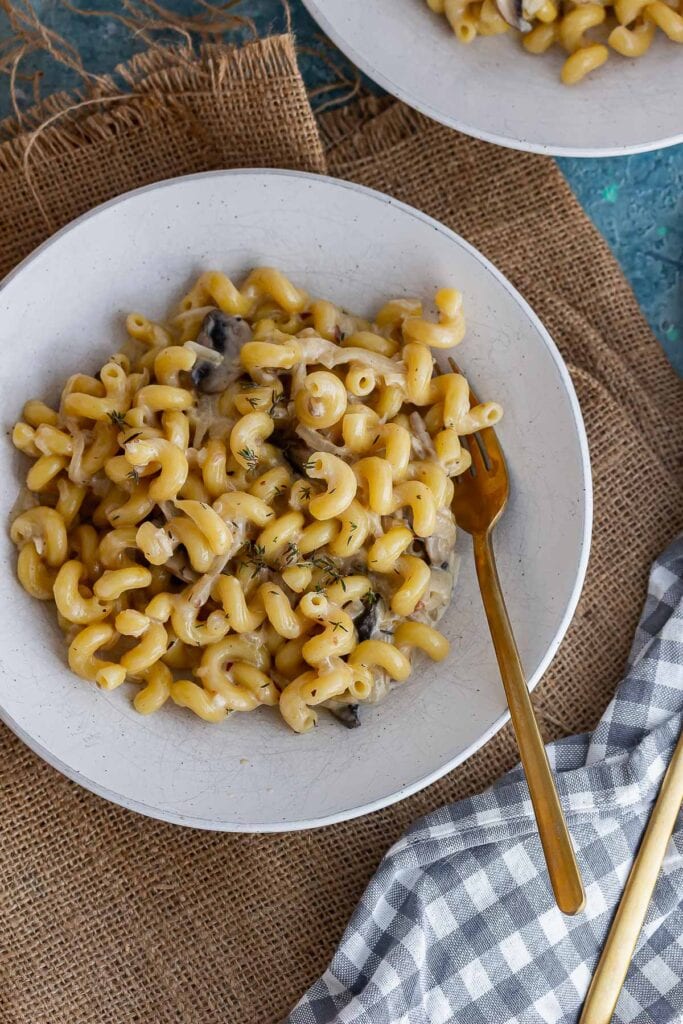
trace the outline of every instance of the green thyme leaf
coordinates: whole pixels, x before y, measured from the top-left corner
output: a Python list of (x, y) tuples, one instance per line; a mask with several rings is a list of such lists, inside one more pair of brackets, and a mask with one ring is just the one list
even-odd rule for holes
[(379, 601), (380, 595), (374, 590), (370, 589), (362, 596), (361, 600), (364, 605), (368, 608), (372, 608)]
[(121, 429), (122, 429), (128, 425), (125, 418), (125, 414), (124, 414), (116, 410), (108, 411), (108, 415), (112, 423)]
[(241, 450), (238, 453), (247, 464), (248, 469), (253, 470), (258, 466), (259, 459), (256, 453), (251, 449), (246, 447)]

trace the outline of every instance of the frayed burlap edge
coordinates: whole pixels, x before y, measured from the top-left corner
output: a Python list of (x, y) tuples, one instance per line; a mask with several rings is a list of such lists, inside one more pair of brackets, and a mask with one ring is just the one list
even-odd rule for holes
[(117, 67), (116, 72), (129, 87), (125, 90), (117, 86), (112, 76), (106, 76), (83, 92), (60, 92), (22, 113), (21, 120), (11, 116), (0, 123), (0, 172), (24, 169), (27, 149), (31, 147), (33, 161), (48, 160), (68, 155), (91, 143), (114, 140), (125, 129), (139, 127), (152, 110), (158, 116), (172, 119), (185, 111), (181, 100), (194, 93), (218, 93), (237, 83), (244, 85), (265, 74), (300, 80), (293, 37), (282, 34), (236, 48), (215, 44), (190, 45), (156, 49), (136, 55), (128, 62)]

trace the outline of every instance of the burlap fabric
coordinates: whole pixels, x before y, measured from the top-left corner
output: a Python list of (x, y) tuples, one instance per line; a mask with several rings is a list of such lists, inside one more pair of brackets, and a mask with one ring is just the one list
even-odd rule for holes
[[(509, 276), (544, 320), (570, 364), (586, 422), (593, 460), (596, 517), (587, 582), (573, 625), (534, 699), (547, 738), (587, 728), (597, 719), (619, 678), (643, 598), (649, 564), (681, 525), (680, 447), (683, 419), (683, 395), (605, 244), (586, 219), (551, 160), (490, 147), (439, 127), (396, 103), (368, 101), (322, 117), (317, 128), (299, 77), (291, 38), (281, 37), (235, 52), (213, 46), (191, 60), (188, 51), (148, 53), (126, 69), (129, 98), (101, 85), (107, 103), (58, 117), (37, 137), (34, 127), (70, 104), (63, 96), (20, 126), (7, 124), (0, 154), (0, 262), (3, 273), (59, 225), (104, 199), (156, 179), (219, 166), (274, 165), (322, 170), (385, 190), (443, 220), (476, 245)], [(145, 819), (91, 796), (45, 765), (4, 728), (0, 732), (2, 804), (0, 842), (0, 1020), (9, 1024), (218, 1024), (264, 1024), (278, 1020), (324, 967), (362, 890), (385, 849), (413, 819), (441, 804), (482, 788), (516, 761), (514, 741), (507, 728), (458, 770), (410, 800), (357, 821), (309, 833), (259, 837), (198, 833)]]

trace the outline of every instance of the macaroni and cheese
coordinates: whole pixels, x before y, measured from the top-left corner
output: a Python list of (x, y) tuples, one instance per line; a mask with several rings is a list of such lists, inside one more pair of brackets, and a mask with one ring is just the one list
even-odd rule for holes
[(14, 444), (33, 461), (10, 535), (18, 549), (17, 577), (35, 599), (54, 602), (68, 648), (68, 662), (74, 673), (110, 691), (128, 680), (138, 685), (133, 706), (148, 715), (170, 700), (210, 723), (266, 705), (278, 708), (287, 725), (299, 733), (311, 729), (322, 706), (350, 727), (359, 724), (358, 706), (377, 701), (408, 678), (416, 651), (438, 661), (446, 657), (449, 642), (434, 628), (450, 601), (455, 576), (453, 478), (469, 469), (469, 453), (459, 439), (499, 420), (502, 408), (492, 401), (470, 407), (469, 385), (458, 372), (439, 373), (432, 351), (456, 346), (465, 334), (461, 296), (454, 288), (436, 292), (437, 320), (426, 318), (419, 300), (396, 299), (384, 304), (371, 323), (324, 300), (313, 300), (276, 269), (257, 268), (239, 288), (221, 272), (204, 272), (164, 326), (134, 312), (126, 320), (129, 341), (92, 376), (78, 371), (65, 382), (57, 409), (31, 399), (13, 433)]
[(425, 0), (431, 10), (444, 16), (458, 39), (464, 43), (470, 43), (478, 36), (500, 35), (512, 28), (520, 33), (523, 47), (531, 54), (542, 54), (557, 45), (566, 54), (561, 71), (561, 81), (567, 85), (576, 84), (605, 63), (613, 52), (628, 58), (640, 57), (648, 50), (658, 30), (672, 42), (683, 43), (683, 0), (609, 0), (605, 2), (586, 2), (582, 0)]

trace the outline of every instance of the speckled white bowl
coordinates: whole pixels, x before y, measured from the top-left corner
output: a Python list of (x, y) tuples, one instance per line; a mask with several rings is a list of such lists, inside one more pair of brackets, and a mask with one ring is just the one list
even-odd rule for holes
[(431, 118), (474, 137), (508, 147), (558, 156), (596, 157), (648, 151), (683, 141), (683, 54), (680, 46), (669, 41), (659, 32), (649, 52), (635, 61), (612, 53), (606, 65), (575, 87), (562, 86), (559, 76), (564, 57), (559, 47), (539, 57), (525, 52), (515, 33), (476, 39), (469, 45), (459, 44), (444, 17), (435, 15), (423, 0), (303, 0), (313, 17), (344, 54), (382, 88)]
[[(218, 266), (238, 278), (255, 264), (278, 265), (304, 288), (368, 314), (386, 297), (417, 294), (429, 302), (437, 285), (455, 284), (463, 290), (469, 329), (457, 355), (482, 397), (499, 399), (507, 409), (499, 431), (511, 471), (512, 497), (496, 536), (499, 569), (529, 682), (535, 685), (554, 654), (576, 607), (588, 556), (591, 515), (591, 485), (586, 440), (574, 390), (557, 349), (530, 308), (493, 266), (463, 240), (422, 213), (359, 186), (301, 173), (259, 170), (210, 173), (159, 183), (106, 204), (66, 227), (25, 261), (0, 287), (0, 334), (5, 341), (0, 369), (5, 429), (9, 431), (28, 396), (45, 396), (56, 401), (62, 381), (76, 370), (93, 371), (118, 344), (126, 311), (135, 310), (162, 317), (201, 269)], [(453, 652), (441, 666), (421, 661), (413, 678), (380, 706), (364, 708), (362, 728), (349, 732), (323, 713), (317, 730), (301, 737), (289, 731), (275, 712), (266, 708), (211, 726), (172, 705), (145, 719), (131, 706), (132, 684), (107, 694), (69, 673), (53, 607), (31, 600), (14, 578), (15, 555), (5, 529), (0, 542), (0, 712), (4, 721), (45, 760), (88, 789), (130, 808), (173, 822), (216, 830), (277, 831), (335, 822), (396, 801), (437, 779), (482, 745), (506, 720), (506, 708), (476, 584), (468, 536), (459, 536), (462, 567), (454, 604), (442, 622)], [(26, 466), (7, 440), (1, 447), (2, 488), (0, 515), (5, 524)]]

